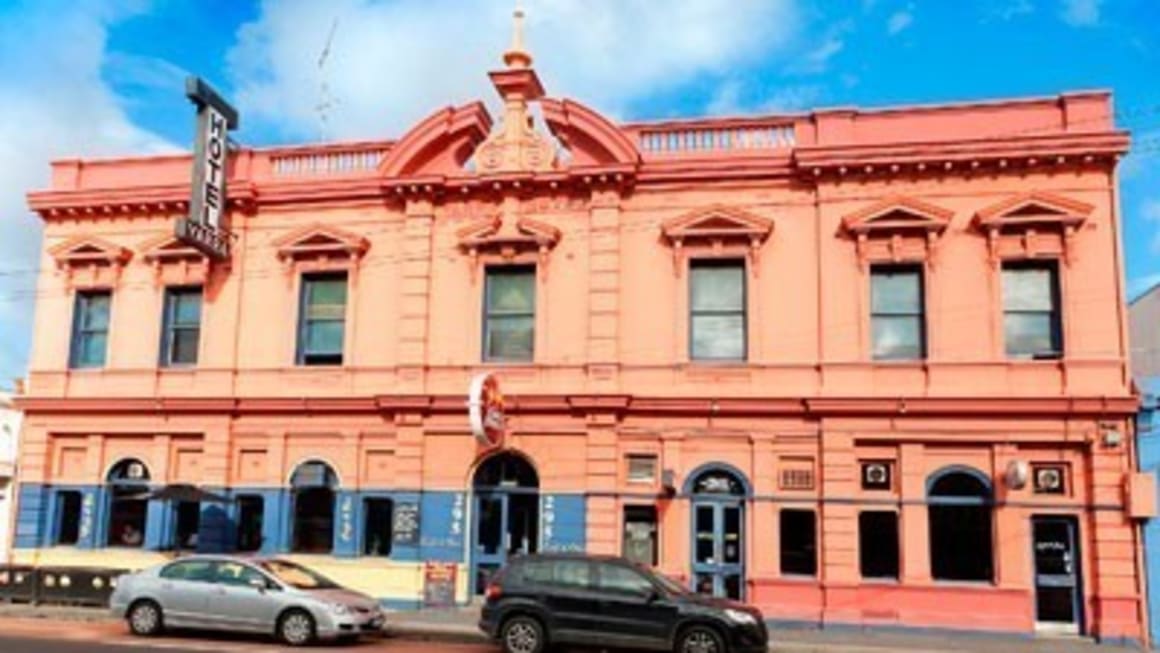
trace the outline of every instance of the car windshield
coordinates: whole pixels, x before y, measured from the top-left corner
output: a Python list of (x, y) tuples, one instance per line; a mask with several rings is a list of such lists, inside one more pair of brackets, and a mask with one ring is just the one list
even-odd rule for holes
[(261, 562), (259, 566), (283, 583), (296, 589), (307, 590), (336, 589), (340, 587), (336, 583), (302, 566), (284, 560), (270, 560)]
[(646, 566), (641, 565), (637, 565), (638, 569), (649, 577), (662, 587), (666, 591), (674, 595), (684, 595), (690, 593), (687, 588), (677, 581)]

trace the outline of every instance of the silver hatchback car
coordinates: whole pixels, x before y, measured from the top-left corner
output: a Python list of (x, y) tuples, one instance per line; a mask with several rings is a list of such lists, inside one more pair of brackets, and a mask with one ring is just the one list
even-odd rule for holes
[(357, 638), (360, 634), (381, 631), (384, 617), (377, 602), (368, 596), (344, 588), (303, 566), (282, 559), (197, 555), (183, 558), (120, 577), (110, 600), (110, 608), (116, 617), (126, 619), (132, 633), (145, 636), (157, 634), (166, 627), (193, 628), (273, 634), (292, 646), (306, 645), (317, 639)]

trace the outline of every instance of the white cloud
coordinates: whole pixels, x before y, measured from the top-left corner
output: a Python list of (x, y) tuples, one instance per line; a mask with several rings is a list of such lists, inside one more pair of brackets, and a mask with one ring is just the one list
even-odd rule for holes
[(1068, 24), (1075, 27), (1089, 27), (1097, 25), (1100, 21), (1100, 11), (1103, 0), (1062, 0), (1061, 18)]
[(993, 3), (987, 7), (985, 19), (997, 19), (1003, 21), (1009, 21), (1017, 17), (1029, 15), (1035, 11), (1035, 7), (1031, 0), (998, 0), (997, 3)]
[(895, 35), (903, 31), (913, 24), (914, 18), (912, 11), (908, 9), (896, 12), (890, 16), (887, 22), (887, 30), (890, 35)]
[(0, 194), (0, 385), (7, 385), (12, 377), (24, 375), (31, 327), (36, 275), (31, 273), (39, 264), (41, 224), (27, 209), (25, 195), (28, 190), (47, 188), (50, 176), (49, 160), (65, 157), (157, 152), (171, 148), (166, 142), (134, 125), (126, 116), (119, 99), (101, 79), (100, 70), (106, 55), (107, 25), (127, 14), (128, 6), (71, 5), (67, 12), (33, 3), (25, 14), (6, 17), (0, 24), (0, 61), (20, 63), (0, 78), (0, 138)]
[(823, 94), (823, 86), (816, 84), (809, 84), (781, 86), (769, 91), (753, 92), (741, 81), (733, 79), (723, 82), (705, 106), (704, 114), (717, 116), (762, 113), (787, 113), (805, 110), (817, 105)]
[[(340, 0), (322, 3), (301, 1), (263, 3), (258, 18), (242, 27), (229, 57), (229, 72), (236, 88), (235, 97), (248, 124), (275, 128), (283, 138), (317, 137), (321, 77), (316, 63), (333, 20), (339, 21), (326, 70), (326, 80), (336, 105), (329, 111), (330, 138), (395, 137), (436, 108), (475, 99), (495, 100), (485, 72), (501, 67), (500, 56), (509, 43), (512, 3), (506, 0), (467, 4), (458, 0), (404, 0), (389, 3), (376, 0)], [(718, 76), (784, 52), (797, 32), (800, 20), (794, 0), (600, 0), (531, 0), (526, 3), (528, 48), (536, 58), (535, 66), (551, 96), (570, 96), (613, 115), (627, 114), (633, 103), (662, 91), (675, 89), (704, 75)]]

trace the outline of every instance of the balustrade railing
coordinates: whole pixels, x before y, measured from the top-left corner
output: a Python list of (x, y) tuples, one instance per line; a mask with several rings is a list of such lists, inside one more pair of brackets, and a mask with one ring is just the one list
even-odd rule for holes
[(273, 176), (313, 176), (350, 174), (375, 169), (381, 161), (387, 150), (382, 147), (368, 148), (357, 148), (275, 154), (271, 155), (271, 167)]
[(645, 128), (640, 131), (639, 144), (642, 152), (655, 155), (782, 149), (791, 148), (795, 143), (794, 127), (792, 122), (766, 125), (713, 126), (709, 127), (685, 126), (658, 128)]

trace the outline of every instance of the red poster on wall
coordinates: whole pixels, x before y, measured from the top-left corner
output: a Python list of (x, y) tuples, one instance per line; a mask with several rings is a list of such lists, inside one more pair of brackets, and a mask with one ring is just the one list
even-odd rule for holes
[(455, 597), (457, 573), (457, 563), (444, 563), (427, 561), (424, 567), (424, 607), (453, 607), (455, 603)]

